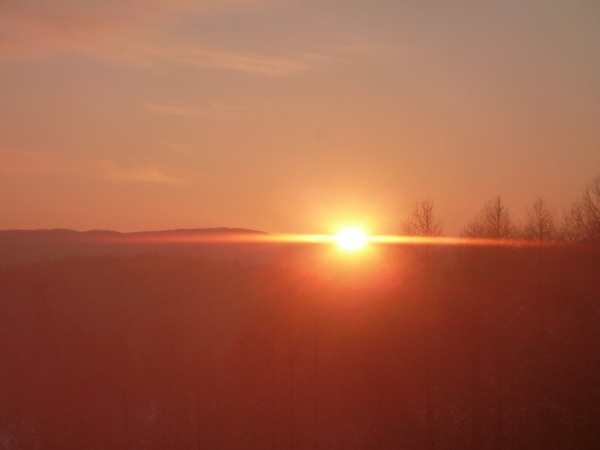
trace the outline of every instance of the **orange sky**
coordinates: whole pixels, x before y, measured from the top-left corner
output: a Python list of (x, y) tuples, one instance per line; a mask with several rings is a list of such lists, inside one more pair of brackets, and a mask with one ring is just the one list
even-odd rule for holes
[(426, 196), (433, 198), (448, 234), (457, 234), (489, 198), (501, 194), (517, 219), (536, 196), (544, 196), (558, 211), (579, 197), (585, 185), (600, 172), (600, 1), (458, 1), (454, 2), (317, 0), (175, 0), (4, 0), (0, 6), (0, 229), (29, 228), (115, 229), (120, 231), (221, 226), (253, 228), (272, 232), (327, 233), (348, 222), (356, 222), (377, 233), (393, 233), (414, 202)]

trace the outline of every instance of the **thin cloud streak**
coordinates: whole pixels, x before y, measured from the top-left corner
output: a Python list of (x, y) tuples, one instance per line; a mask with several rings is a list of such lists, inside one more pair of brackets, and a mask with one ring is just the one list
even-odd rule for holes
[(296, 58), (276, 57), (254, 54), (211, 50), (200, 48), (189, 47), (187, 48), (181, 48), (174, 52), (165, 52), (162, 56), (164, 59), (183, 64), (207, 68), (228, 70), (245, 72), (258, 75), (263, 75), (273, 77), (291, 75), (311, 70), (315, 67), (314, 63), (310, 61), (311, 58), (301, 56)]
[(155, 167), (126, 167), (121, 165), (114, 161), (106, 160), (102, 161), (93, 161), (89, 168), (89, 176), (106, 181), (118, 183), (143, 183), (166, 184), (183, 184), (182, 180), (169, 176), (159, 169)]
[(278, 109), (295, 109), (305, 107), (304, 105), (298, 104), (271, 103), (265, 102), (258, 102), (246, 105), (225, 105), (216, 103), (204, 108), (198, 108), (187, 106), (157, 103), (152, 101), (142, 101), (141, 104), (143, 108), (152, 113), (192, 118), (223, 120), (233, 118), (237, 115), (241, 115), (252, 111), (277, 108)]
[(151, 102), (143, 102), (143, 107), (150, 112), (169, 115), (196, 118), (221, 119), (229, 117), (229, 115), (224, 107), (215, 107), (208, 109), (193, 108), (189, 107), (171, 105), (159, 104)]
[(287, 76), (306, 72), (340, 59), (316, 52), (285, 52), (280, 57), (259, 52), (249, 53), (226, 49), (209, 48), (201, 43), (183, 42), (175, 34), (176, 24), (187, 17), (213, 14), (217, 11), (244, 7), (263, 6), (272, 2), (254, 0), (221, 2), (215, 0), (200, 2), (181, 0), (173, 3), (157, 0), (143, 2), (128, 0), (120, 2), (109, 1), (99, 5), (66, 1), (59, 6), (39, 6), (30, 0), (0, 2), (0, 61), (44, 57), (61, 54), (74, 54), (90, 56), (100, 59), (144, 66), (168, 63), (184, 64), (208, 69), (235, 71), (270, 77)]
[(135, 167), (125, 166), (115, 161), (107, 160), (74, 161), (61, 159), (50, 153), (46, 152), (13, 150), (9, 149), (0, 149), (0, 172), (11, 173), (20, 173), (66, 175), (97, 179), (114, 183), (144, 183), (165, 184), (170, 185), (187, 183), (183, 179), (169, 175), (159, 168), (151, 166), (139, 166)]
[(132, 16), (122, 9), (118, 14), (108, 8), (98, 11), (73, 7), (67, 8), (37, 7), (26, 1), (20, 2), (9, 2), (0, 5), (0, 29), (4, 31), (0, 36), (0, 59), (36, 57), (62, 53), (98, 53), (105, 42), (119, 36), (128, 29), (135, 35), (147, 25), (143, 20), (132, 20)]

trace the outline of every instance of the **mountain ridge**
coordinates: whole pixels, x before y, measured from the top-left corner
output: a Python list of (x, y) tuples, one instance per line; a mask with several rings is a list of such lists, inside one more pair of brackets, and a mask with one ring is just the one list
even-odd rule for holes
[(143, 254), (185, 253), (221, 260), (258, 261), (269, 259), (274, 251), (249, 240), (247, 243), (242, 240), (222, 239), (211, 240), (212, 237), (259, 236), (270, 235), (266, 232), (242, 228), (213, 227), (209, 228), (177, 229), (146, 231), (124, 232), (109, 230), (92, 230), (80, 231), (68, 229), (46, 229), (26, 230), (20, 229), (0, 230), (0, 262), (5, 264), (44, 261), (54, 261), (72, 257), (88, 257), (112, 255), (119, 256), (129, 256)]

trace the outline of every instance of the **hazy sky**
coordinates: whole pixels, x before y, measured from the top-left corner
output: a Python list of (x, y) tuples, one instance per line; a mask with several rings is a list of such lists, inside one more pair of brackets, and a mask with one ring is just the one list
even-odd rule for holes
[(0, 228), (51, 228), (137, 230), (223, 226), (251, 228), (274, 232), (327, 232), (352, 221), (379, 233), (393, 233), (414, 202), (426, 196), (433, 198), (448, 234), (457, 234), (491, 197), (500, 194), (517, 219), (536, 197), (542, 195), (559, 211), (579, 197), (586, 184), (600, 172), (600, 2), (593, 0), (487, 1), (219, 0), (1, 0), (0, 9)]

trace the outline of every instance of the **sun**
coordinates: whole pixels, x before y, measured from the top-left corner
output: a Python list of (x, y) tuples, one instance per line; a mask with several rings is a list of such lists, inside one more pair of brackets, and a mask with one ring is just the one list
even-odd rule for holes
[(344, 228), (336, 235), (336, 240), (340, 247), (345, 250), (348, 251), (356, 250), (362, 247), (366, 244), (368, 239), (366, 234), (361, 228), (354, 226)]

